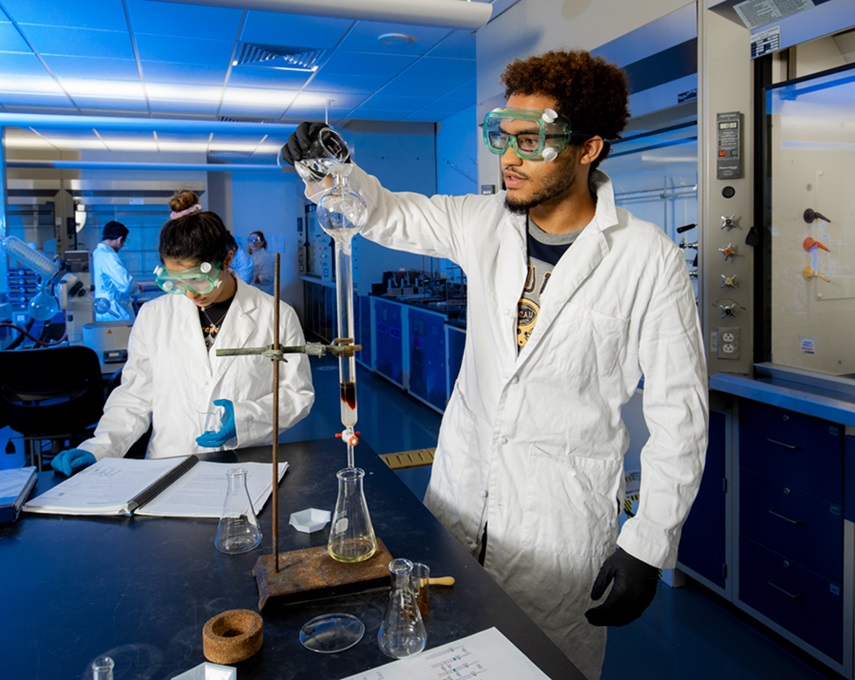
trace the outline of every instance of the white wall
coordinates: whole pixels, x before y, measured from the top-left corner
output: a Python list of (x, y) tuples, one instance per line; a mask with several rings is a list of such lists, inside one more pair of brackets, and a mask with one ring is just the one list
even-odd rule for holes
[(248, 236), (252, 231), (259, 230), (264, 232), (270, 253), (280, 253), (280, 298), (297, 309), (302, 310), (302, 286), (298, 275), (296, 219), (297, 215), (296, 183), (297, 175), (291, 172), (255, 172), (244, 171), (231, 173), (232, 196), (232, 211), (230, 227), (240, 247), (246, 249)]

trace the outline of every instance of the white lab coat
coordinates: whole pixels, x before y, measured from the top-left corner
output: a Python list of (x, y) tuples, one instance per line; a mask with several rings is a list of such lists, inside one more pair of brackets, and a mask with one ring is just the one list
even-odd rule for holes
[(97, 245), (92, 254), (92, 274), (95, 287), (95, 298), (105, 298), (109, 303), (109, 311), (95, 314), (96, 321), (109, 321), (134, 320), (135, 314), (131, 299), (131, 294), (136, 284), (133, 278), (129, 274), (118, 253), (114, 249), (102, 242)]
[[(152, 422), (153, 432), (148, 446), (147, 457), (156, 458), (211, 452), (219, 449), (198, 446), (194, 440), (202, 433), (202, 413), (209, 411), (215, 399), (230, 399), (234, 406), (237, 438), (220, 449), (246, 447), (272, 443), (272, 365), (270, 360), (259, 355), (216, 357), (217, 348), (260, 347), (273, 344), (273, 298), (238, 279), (236, 293), (212, 349), (206, 350), (197, 306), (184, 295), (164, 295), (143, 305), (129, 338), (128, 361), (123, 370), (121, 385), (111, 393), (93, 438), (81, 443), (79, 448), (92, 452), (97, 459), (109, 456), (122, 457)], [(315, 398), (307, 355), (293, 355), (280, 365), (279, 421), (280, 433), (307, 415)], [(285, 346), (306, 344), (295, 310), (280, 301), (280, 343)]]
[[(658, 568), (674, 566), (681, 529), (700, 484), (706, 448), (708, 401), (706, 367), (697, 311), (683, 255), (659, 228), (615, 207), (611, 181), (600, 171), (593, 176), (598, 198), (595, 217), (558, 263), (541, 298), (541, 308), (533, 334), (518, 354), (515, 333), (517, 306), (527, 275), (525, 216), (511, 214), (504, 206), (504, 195), (451, 197), (389, 192), (356, 166), (349, 178), (371, 210), (363, 235), (390, 247), (453, 260), (465, 270), (468, 285), (466, 345), (461, 369), (445, 413), (425, 503), (452, 533), (476, 555), (485, 524), (489, 525), (485, 568), (590, 678), (599, 677), (605, 645), (605, 629), (588, 625), (582, 614), (591, 605), (590, 590), (601, 565), (617, 544), (634, 556)], [(623, 458), (629, 444), (620, 409), (632, 396), (644, 375), (643, 409), (650, 436), (641, 454), (642, 480), (638, 513), (618, 531), (618, 511), (623, 495)]]
[(261, 248), (250, 255), (253, 261), (252, 280), (253, 284), (268, 294), (273, 294), (274, 278), (274, 256), (265, 249)]

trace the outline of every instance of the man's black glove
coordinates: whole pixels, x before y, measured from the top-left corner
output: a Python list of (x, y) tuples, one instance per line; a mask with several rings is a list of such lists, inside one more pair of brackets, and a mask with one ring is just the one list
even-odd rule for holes
[(612, 581), (613, 586), (606, 600), (600, 605), (585, 612), (585, 616), (590, 624), (598, 626), (623, 626), (636, 620), (651, 603), (655, 597), (658, 579), (658, 569), (634, 557), (618, 548), (604, 563), (593, 585), (591, 596), (595, 601), (601, 598)]
[[(322, 130), (329, 127), (326, 123), (320, 122), (302, 122), (290, 136), (286, 144), (282, 147), (281, 152), (282, 160), (291, 165), (303, 159), (311, 157), (308, 153), (318, 138)], [(345, 160), (349, 162), (349, 151)]]

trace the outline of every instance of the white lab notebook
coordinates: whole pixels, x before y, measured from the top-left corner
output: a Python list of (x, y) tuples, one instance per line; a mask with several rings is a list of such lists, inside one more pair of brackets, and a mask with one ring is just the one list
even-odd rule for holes
[[(244, 468), (247, 472), (247, 488), (256, 513), (260, 511), (272, 493), (272, 469), (269, 463), (221, 463), (201, 461), (195, 456), (148, 460), (117, 458), (104, 458), (28, 502), (22, 507), (25, 512), (49, 514), (119, 516), (138, 515), (168, 517), (220, 518), (227, 490), (227, 471), (234, 468)], [(282, 479), (288, 467), (288, 462), (279, 464), (278, 479)]]

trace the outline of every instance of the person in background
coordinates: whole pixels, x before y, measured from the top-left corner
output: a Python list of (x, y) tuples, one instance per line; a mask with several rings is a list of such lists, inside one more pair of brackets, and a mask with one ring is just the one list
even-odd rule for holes
[(274, 261), (272, 254), (267, 251), (267, 243), (263, 232), (259, 231), (253, 231), (248, 239), (249, 243), (249, 251), (253, 261), (252, 283), (269, 294), (273, 295)]
[(129, 230), (124, 224), (116, 221), (109, 221), (102, 230), (102, 239), (92, 253), (92, 276), (95, 287), (95, 320), (99, 322), (106, 321), (133, 321), (136, 317), (132, 301), (132, 295), (142, 289), (128, 272), (119, 254), (126, 243)]
[(254, 265), (252, 258), (244, 251), (240, 249), (233, 235), (229, 232), (229, 239), (228, 248), (233, 256), (231, 268), (234, 273), (243, 281), (247, 283), (252, 283), (252, 276)]
[[(229, 235), (219, 215), (198, 208), (198, 196), (186, 189), (172, 197), (173, 217), (161, 228), (159, 250), (162, 265), (155, 270), (157, 285), (167, 293), (144, 305), (132, 330), (121, 385), (111, 392), (93, 437), (57, 455), (52, 462), (54, 469), (68, 476), (106, 456), (122, 457), (151, 425), (152, 431), (146, 457), (161, 458), (272, 443), (271, 415), (273, 400), (270, 360), (260, 355), (216, 357), (216, 348), (269, 346), (273, 337), (274, 299), (239, 280), (230, 269)], [(313, 404), (314, 394), (307, 356), (296, 355), (280, 365), (279, 420), (280, 433), (306, 416)], [(283, 345), (305, 345), (302, 329), (293, 309), (281, 301), (279, 337)], [(208, 412), (220, 412), (220, 426), (203, 432)]]
[[(425, 503), (589, 679), (600, 677), (608, 625), (626, 625), (639, 617), (656, 595), (659, 568), (674, 567), (681, 530), (701, 482), (707, 442), (708, 390), (704, 349), (692, 286), (682, 252), (660, 228), (616, 207), (612, 182), (598, 167), (629, 119), (626, 77), (615, 65), (581, 51), (554, 51), (509, 64), (502, 75), (506, 104), (485, 114), (483, 141), (500, 162), (505, 189), (495, 195), (435, 196), (391, 192), (355, 165), (349, 183), (365, 198), (370, 214), (362, 235), (386, 246), (455, 261), (467, 275), (467, 335), (462, 366), (444, 415)], [(643, 413), (650, 435), (642, 451), (639, 511), (617, 531), (624, 490), (624, 457), (630, 440), (620, 412), (635, 393), (643, 376)], [(281, 152), (286, 163), (300, 160), (324, 123), (302, 123)]]

